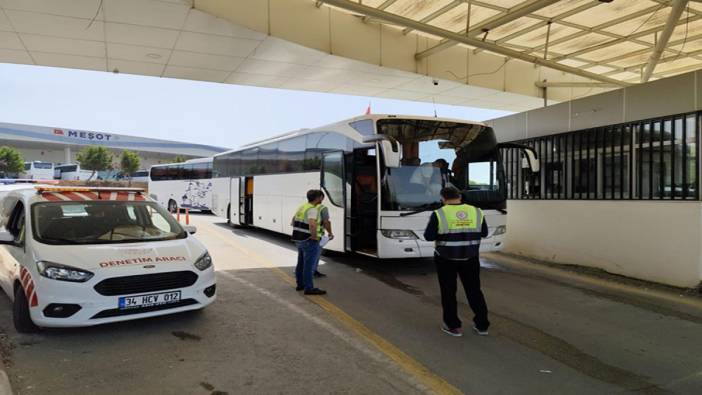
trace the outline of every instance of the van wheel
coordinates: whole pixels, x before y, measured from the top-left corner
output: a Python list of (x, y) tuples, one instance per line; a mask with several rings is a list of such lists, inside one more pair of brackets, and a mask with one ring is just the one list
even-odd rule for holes
[(39, 331), (39, 327), (34, 324), (31, 318), (29, 310), (29, 304), (25, 294), (24, 289), (20, 286), (18, 286), (15, 291), (15, 296), (13, 304), (13, 320), (15, 329), (20, 333), (34, 333)]
[(177, 203), (173, 200), (171, 198), (168, 203), (168, 211), (175, 214), (178, 209)]

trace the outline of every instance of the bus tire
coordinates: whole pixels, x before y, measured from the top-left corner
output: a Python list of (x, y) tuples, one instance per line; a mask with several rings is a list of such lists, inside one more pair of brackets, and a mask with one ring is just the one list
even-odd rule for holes
[(15, 290), (13, 306), (13, 321), (15, 329), (20, 333), (35, 333), (39, 331), (39, 327), (35, 325), (31, 318), (29, 310), (29, 304), (22, 285), (18, 285)]
[(178, 209), (178, 206), (176, 202), (172, 199), (171, 198), (168, 202), (168, 211), (172, 213), (176, 213)]

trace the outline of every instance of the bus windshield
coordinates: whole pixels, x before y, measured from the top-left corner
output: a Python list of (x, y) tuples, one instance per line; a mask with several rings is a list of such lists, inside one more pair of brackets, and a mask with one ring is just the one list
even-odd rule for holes
[(503, 176), (497, 150), (497, 143), (493, 130), (486, 126), (474, 124), (427, 120), (395, 119), (378, 120), (378, 133), (390, 136), (398, 141), (402, 145), (401, 166), (397, 168), (384, 168), (382, 183), (382, 210), (414, 210), (430, 207), (440, 202), (440, 192), (443, 187), (451, 185), (462, 191), (464, 202), (483, 208), (504, 208), (505, 201)]

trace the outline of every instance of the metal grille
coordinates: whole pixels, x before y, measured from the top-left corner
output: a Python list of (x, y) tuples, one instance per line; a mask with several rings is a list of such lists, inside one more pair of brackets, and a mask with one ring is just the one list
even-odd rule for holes
[(106, 279), (95, 285), (94, 289), (100, 294), (105, 296), (124, 295), (161, 291), (182, 288), (190, 286), (196, 282), (198, 278), (197, 274), (191, 271), (178, 271), (143, 275), (125, 276)]
[(605, 126), (529, 139), (518, 142), (536, 149), (541, 165), (541, 171), (535, 174), (523, 167), (521, 156), (507, 152), (502, 158), (505, 165), (509, 199), (609, 200), (699, 200), (699, 163), (698, 146), (702, 111)]

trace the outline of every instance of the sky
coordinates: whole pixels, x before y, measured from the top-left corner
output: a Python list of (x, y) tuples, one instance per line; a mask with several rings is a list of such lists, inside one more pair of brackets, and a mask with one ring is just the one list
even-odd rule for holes
[[(79, 70), (0, 63), (0, 122), (79, 129), (204, 144), (231, 148), (296, 129), (315, 127), (364, 114), (370, 102), (373, 113), (383, 113), (433, 116), (435, 107), (430, 103), (425, 103), (353, 96), (255, 87)], [(436, 104), (438, 117), (444, 117), (480, 121), (509, 114), (509, 112)]]

